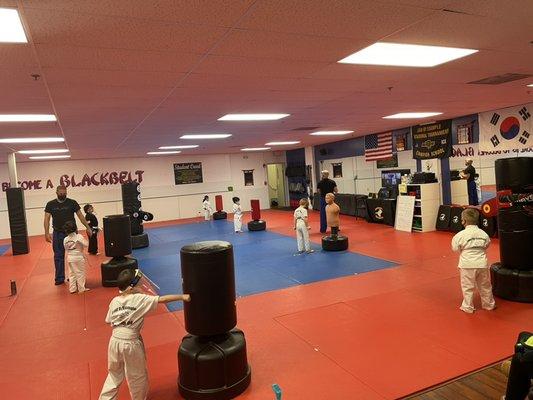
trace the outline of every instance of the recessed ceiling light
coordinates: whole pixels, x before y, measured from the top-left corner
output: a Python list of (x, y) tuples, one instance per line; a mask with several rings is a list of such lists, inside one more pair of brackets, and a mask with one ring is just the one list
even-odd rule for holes
[(55, 115), (51, 114), (0, 114), (0, 122), (52, 122), (57, 120)]
[(301, 142), (299, 141), (282, 141), (278, 142), (271, 142), (264, 144), (267, 146), (276, 146), (289, 145), (293, 145), (298, 144)]
[(27, 40), (20, 17), (19, 13), (16, 9), (6, 8), (0, 8), (0, 42), (13, 43), (27, 43)]
[(529, 84), (526, 86), (530, 87), (533, 87), (533, 84)]
[(53, 143), (64, 142), (64, 138), (58, 137), (41, 137), (37, 138), (10, 138), (0, 139), (0, 143), (6, 144), (27, 143)]
[(398, 113), (396, 114), (383, 117), (383, 119), (411, 119), (422, 118), (426, 118), (442, 114), (442, 112), (409, 112), (405, 113)]
[(228, 114), (218, 119), (220, 121), (265, 121), (278, 120), (289, 116), (291, 114)]
[(17, 152), (17, 153), (22, 154), (44, 154), (63, 153), (67, 153), (70, 151), (67, 149), (44, 149), (40, 150), (22, 150)]
[(355, 132), (353, 131), (348, 131), (319, 131), (313, 132), (309, 135), (320, 136), (329, 136), (340, 135), (344, 135)]
[(479, 50), (470, 49), (407, 44), (378, 42), (355, 53), (339, 61), (339, 63), (373, 65), (401, 66), (410, 67), (432, 67), (460, 58), (476, 53)]
[(147, 155), (163, 155), (174, 154), (178, 154), (182, 152), (180, 151), (154, 151), (150, 152), (147, 152)]
[(199, 145), (178, 145), (176, 146), (162, 146), (158, 148), (161, 150), (168, 150), (185, 149), (190, 149), (199, 147)]
[(72, 157), (69, 155), (54, 155), (50, 156), (33, 156), (28, 158), (31, 159), (36, 159), (34, 160), (41, 159), (66, 159)]
[(220, 139), (227, 138), (233, 135), (229, 134), (187, 134), (180, 137), (180, 139)]
[(269, 147), (259, 147), (257, 148), (242, 148), (241, 151), (264, 151), (272, 149)]

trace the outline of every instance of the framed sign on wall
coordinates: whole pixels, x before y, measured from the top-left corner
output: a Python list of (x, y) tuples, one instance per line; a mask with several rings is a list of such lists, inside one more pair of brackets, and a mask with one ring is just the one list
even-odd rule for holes
[(244, 178), (244, 185), (247, 186), (253, 186), (254, 184), (253, 170), (243, 170)]
[(174, 169), (175, 185), (201, 183), (203, 183), (202, 166), (202, 162), (193, 162), (189, 163), (174, 163)]

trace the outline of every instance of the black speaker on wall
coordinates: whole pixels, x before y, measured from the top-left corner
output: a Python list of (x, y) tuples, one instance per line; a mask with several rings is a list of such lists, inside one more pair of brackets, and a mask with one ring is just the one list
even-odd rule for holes
[(8, 211), (8, 215), (10, 227), (12, 250), (12, 254), (14, 255), (29, 254), (29, 243), (25, 207), (24, 194), (22, 188), (10, 188), (6, 190)]

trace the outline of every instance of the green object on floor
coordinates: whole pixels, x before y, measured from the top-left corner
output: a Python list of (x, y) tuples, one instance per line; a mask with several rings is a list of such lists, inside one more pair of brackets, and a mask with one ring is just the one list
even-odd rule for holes
[(276, 400), (281, 400), (282, 396), (282, 392), (281, 389), (278, 384), (274, 384), (273, 383), (272, 388), (276, 396)]

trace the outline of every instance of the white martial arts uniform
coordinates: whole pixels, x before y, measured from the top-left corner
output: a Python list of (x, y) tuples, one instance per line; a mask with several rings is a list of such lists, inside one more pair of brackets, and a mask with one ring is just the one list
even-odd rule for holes
[(241, 205), (239, 204), (234, 203), (233, 205), (234, 221), (234, 228), (235, 232), (242, 232), (242, 217), (243, 215)]
[(149, 388), (144, 344), (140, 333), (144, 322), (144, 316), (149, 312), (156, 309), (160, 296), (152, 296), (140, 293), (133, 293), (115, 297), (111, 302), (105, 321), (111, 324), (113, 330), (108, 349), (108, 375), (102, 389), (99, 400), (114, 400), (118, 398), (119, 388), (125, 377), (129, 387), (130, 395), (132, 400), (146, 400)]
[(69, 289), (70, 293), (81, 292), (85, 291), (86, 273), (86, 260), (83, 251), (84, 247), (88, 247), (88, 241), (80, 234), (76, 233), (72, 233), (64, 238), (65, 257), (69, 267)]
[(208, 200), (204, 200), (203, 203), (204, 217), (206, 221), (210, 220), (211, 218), (212, 212), (212, 208), (210, 203)]
[(463, 301), (460, 309), (467, 312), (471, 313), (475, 310), (473, 302), (474, 289), (477, 287), (479, 291), (483, 308), (489, 310), (495, 309), (495, 305), (488, 267), (488, 262), (486, 254), (486, 250), (490, 243), (490, 239), (486, 232), (475, 225), (467, 225), (464, 230), (456, 234), (452, 240), (452, 250), (461, 252), (458, 266), (460, 270), (461, 286), (463, 294)]
[(308, 216), (308, 211), (303, 207), (301, 206), (296, 209), (294, 213), (294, 217), (296, 220), (295, 227), (296, 225), (297, 244), (299, 252), (310, 251), (309, 231), (306, 225), (305, 220)]

